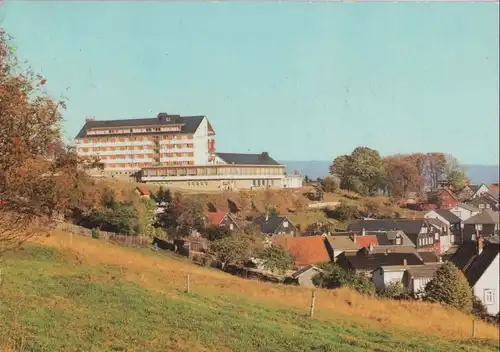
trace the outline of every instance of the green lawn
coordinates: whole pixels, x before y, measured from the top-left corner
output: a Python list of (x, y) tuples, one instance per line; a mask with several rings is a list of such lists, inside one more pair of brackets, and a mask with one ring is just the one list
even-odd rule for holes
[(164, 293), (144, 288), (139, 284), (124, 280), (120, 268), (108, 265), (100, 267), (90, 267), (67, 260), (54, 249), (29, 244), (22, 252), (10, 254), (2, 265), (2, 281), (0, 287), (0, 349), (7, 345), (14, 351), (255, 351), (353, 351), (495, 351), (496, 341), (470, 341), (454, 342), (416, 334), (393, 332), (381, 332), (358, 328), (340, 326), (309, 319), (303, 311), (295, 311), (252, 300), (240, 295), (223, 294), (198, 288), (195, 293), (187, 294), (179, 290), (174, 290)]

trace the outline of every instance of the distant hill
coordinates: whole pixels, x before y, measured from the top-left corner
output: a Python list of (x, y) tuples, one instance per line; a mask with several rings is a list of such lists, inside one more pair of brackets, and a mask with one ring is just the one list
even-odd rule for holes
[[(307, 175), (309, 178), (314, 179), (328, 175), (328, 171), (331, 161), (281, 161), (287, 165), (287, 172), (291, 173), (298, 170), (302, 175)], [(484, 184), (498, 183), (500, 178), (499, 175), (499, 166), (491, 165), (464, 165), (468, 176), (474, 184), (486, 183)]]

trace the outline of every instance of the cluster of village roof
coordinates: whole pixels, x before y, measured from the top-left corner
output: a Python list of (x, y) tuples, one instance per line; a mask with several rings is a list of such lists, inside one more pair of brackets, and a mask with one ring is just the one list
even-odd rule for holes
[[(499, 277), (499, 234), (498, 183), (489, 187), (482, 185), (470, 185), (461, 190), (458, 195), (445, 188), (437, 192), (437, 196), (442, 198), (440, 205), (426, 212), (422, 218), (414, 219), (359, 219), (349, 224), (347, 231), (328, 233), (315, 232), (302, 234), (286, 216), (273, 216), (263, 215), (253, 220), (263, 233), (270, 235), (272, 242), (288, 250), (294, 259), (296, 272), (290, 274), (302, 285), (312, 285), (312, 277), (319, 271), (318, 264), (328, 262), (334, 262), (346, 269), (354, 270), (365, 274), (370, 277), (378, 290), (384, 289), (390, 282), (400, 281), (409, 293), (418, 294), (434, 276), (438, 268), (444, 261), (449, 260), (463, 271), (477, 297), (482, 300), (491, 315), (495, 315), (499, 312), (500, 292), (498, 288)], [(211, 225), (224, 227), (234, 231), (241, 226), (228, 212), (206, 212), (206, 217)]]

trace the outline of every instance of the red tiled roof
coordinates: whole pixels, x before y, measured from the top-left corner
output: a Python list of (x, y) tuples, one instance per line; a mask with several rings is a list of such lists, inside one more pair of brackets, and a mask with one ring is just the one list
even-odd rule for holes
[(325, 238), (322, 236), (307, 236), (299, 237), (277, 236), (273, 238), (273, 244), (278, 245), (288, 250), (294, 258), (296, 267), (300, 267), (312, 264), (317, 264), (330, 261), (330, 257), (327, 251), (325, 243)]
[(150, 190), (146, 185), (141, 184), (137, 186), (137, 189), (142, 195), (146, 196), (147, 195), (151, 195), (151, 191)]
[(224, 217), (227, 213), (223, 211), (211, 212), (207, 212), (209, 211), (205, 212), (205, 216), (209, 225), (218, 226), (222, 221)]
[(355, 237), (355, 243), (362, 247), (367, 247), (371, 244), (375, 245), (374, 246), (378, 245), (377, 236), (375, 235), (367, 235), (363, 236), (359, 235)]

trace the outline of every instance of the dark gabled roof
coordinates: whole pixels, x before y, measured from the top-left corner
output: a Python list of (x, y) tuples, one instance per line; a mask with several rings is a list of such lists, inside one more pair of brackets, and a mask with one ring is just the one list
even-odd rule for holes
[(435, 264), (430, 264), (417, 267), (412, 267), (407, 269), (407, 271), (410, 277), (417, 278), (430, 278), (434, 277), (437, 271), (442, 264), (443, 263), (437, 263)]
[(428, 264), (429, 263), (435, 263), (439, 262), (439, 258), (437, 254), (435, 252), (431, 251), (418, 251), (418, 256), (422, 259), (424, 263)]
[(308, 265), (300, 269), (292, 274), (292, 278), (297, 278), (306, 272), (310, 270), (315, 270), (319, 272), (322, 272), (322, 270), (313, 265)]
[(266, 216), (260, 216), (255, 219), (254, 222), (255, 223), (260, 226), (261, 232), (265, 234), (271, 234), (275, 233), (280, 225), (286, 220), (291, 224), (293, 225), (287, 218), (283, 216), (273, 215), (274, 216), (269, 216), (266, 221)]
[(472, 190), (473, 193), (475, 193), (479, 190), (482, 185), (481, 183), (481, 185), (473, 184), (475, 185), (471, 184), (467, 186), (469, 187), (468, 188), (471, 190)]
[(471, 217), (464, 222), (464, 224), (498, 224), (500, 223), (499, 216), (500, 213), (492, 210), (490, 209), (485, 209), (481, 212)]
[(470, 241), (462, 244), (455, 253), (449, 260), (458, 268), (464, 272), (470, 265), (474, 259), (477, 253), (477, 243), (474, 241)]
[(348, 229), (350, 231), (361, 231), (363, 228), (367, 231), (382, 231), (399, 230), (403, 231), (407, 235), (412, 235), (419, 234), (421, 229), (425, 223), (427, 219), (419, 219), (415, 220), (409, 219), (377, 219), (371, 220), (359, 220), (351, 224)]
[(460, 223), (461, 221), (461, 219), (450, 211), (451, 210), (445, 209), (438, 209), (434, 210), (438, 215), (442, 217), (446, 220), (451, 224)]
[[(182, 124), (181, 133), (185, 133), (190, 134), (195, 133), (205, 116), (190, 116), (168, 115), (165, 113), (161, 113), (155, 118), (124, 119), (116, 120), (88, 120), (75, 138), (82, 138), (86, 137), (86, 131), (93, 128), (110, 128), (144, 126), (156, 126), (163, 125), (165, 126), (175, 124)], [(146, 132), (142, 134), (162, 134), (169, 133), (164, 131), (158, 132)], [(167, 121), (164, 119), (160, 119), (160, 117), (172, 117), (171, 121)], [(105, 134), (108, 136), (119, 136), (124, 134)]]
[(257, 154), (233, 153), (216, 153), (216, 155), (228, 164), (251, 165), (281, 165), (280, 163), (270, 157), (268, 153), (264, 152), (265, 153)]
[(500, 251), (500, 245), (493, 243), (485, 243), (484, 247), (480, 255), (477, 255), (471, 264), (466, 271), (465, 275), (471, 286), (474, 286), (491, 264)]
[(422, 265), (425, 263), (414, 253), (380, 253), (364, 254), (362, 253), (363, 249), (354, 255), (345, 254), (345, 258), (349, 261), (353, 268), (357, 270), (366, 270), (371, 271), (376, 269), (382, 266), (402, 266), (404, 263), (405, 258), (406, 260), (406, 265)]

